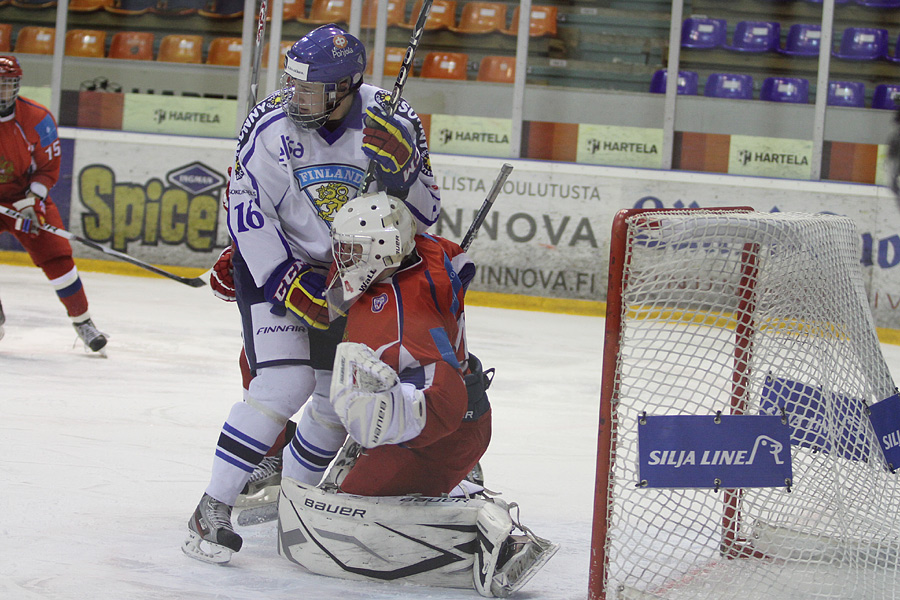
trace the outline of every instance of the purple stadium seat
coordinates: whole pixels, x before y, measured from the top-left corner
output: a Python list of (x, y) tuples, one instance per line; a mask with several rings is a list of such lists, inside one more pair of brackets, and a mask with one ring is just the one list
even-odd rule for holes
[(900, 8), (900, 0), (854, 0), (857, 5), (875, 8)]
[(821, 26), (816, 24), (794, 24), (789, 28), (784, 49), (778, 48), (779, 53), (794, 56), (809, 56), (813, 57), (818, 56), (820, 50), (821, 32)]
[(877, 60), (886, 58), (888, 54), (888, 30), (879, 28), (848, 27), (843, 31), (839, 49), (833, 52), (834, 57), (850, 60)]
[(764, 80), (760, 93), (760, 99), (763, 100), (776, 102), (799, 103), (804, 104), (809, 102), (809, 83), (808, 79), (788, 77), (769, 77)]
[[(677, 89), (677, 93), (684, 95), (696, 95), (698, 91), (698, 73), (691, 71), (679, 71)], [(651, 81), (650, 92), (655, 93), (665, 93), (667, 81), (667, 69), (660, 69), (655, 72)]]
[(753, 76), (742, 74), (713, 73), (707, 79), (703, 94), (708, 97), (714, 97), (736, 99), (753, 99)]
[(730, 50), (741, 52), (767, 52), (777, 50), (780, 45), (780, 24), (776, 22), (758, 21), (741, 21), (736, 26), (731, 45), (725, 47)]
[(689, 48), (710, 49), (723, 46), (725, 45), (727, 32), (725, 19), (715, 19), (695, 17), (691, 17), (683, 21), (681, 42), (683, 47)]
[(860, 82), (830, 81), (828, 87), (827, 104), (833, 106), (856, 107), (862, 108), (865, 107), (865, 88), (864, 84)]
[(900, 108), (900, 84), (880, 84), (876, 86), (873, 96), (872, 108), (881, 109), (894, 110)]

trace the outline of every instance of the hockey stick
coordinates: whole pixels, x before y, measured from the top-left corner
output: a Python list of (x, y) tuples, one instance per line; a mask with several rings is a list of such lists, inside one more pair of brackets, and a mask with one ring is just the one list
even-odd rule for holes
[(467, 251), (484, 221), (493, 204), (500, 192), (506, 180), (513, 169), (512, 165), (508, 163), (504, 163), (492, 187), (465, 235), (460, 245), (464, 251)]
[(266, 26), (267, 0), (261, 0), (260, 9), (258, 18), (256, 38), (253, 51), (253, 63), (251, 71), (247, 110), (248, 114), (252, 111), (257, 102), (263, 40)]
[[(412, 67), (414, 57), (424, 32), (425, 24), (430, 12), (433, 0), (424, 0), (412, 33), (395, 82), (390, 95), (390, 102), (388, 106), (388, 117), (392, 117), (395, 113), (399, 104), (402, 92)], [(359, 195), (365, 192), (374, 179), (375, 162), (370, 161), (358, 191)]]
[[(46, 223), (40, 225), (40, 229), (57, 236), (72, 241), (78, 242), (93, 249), (115, 257), (157, 274), (174, 280), (192, 287), (203, 287), (206, 283), (202, 277), (189, 278), (177, 275), (118, 251), (106, 247), (67, 231)], [(21, 213), (0, 205), (0, 213), (14, 219), (23, 219)]]

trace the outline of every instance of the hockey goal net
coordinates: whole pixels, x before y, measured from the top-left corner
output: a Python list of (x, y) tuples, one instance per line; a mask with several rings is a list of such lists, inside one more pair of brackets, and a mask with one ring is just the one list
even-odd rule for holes
[[(613, 226), (601, 401), (601, 414), (589, 598), (647, 599), (660, 598), (711, 599), (894, 598), (900, 588), (900, 487), (869, 420), (868, 407), (897, 393), (879, 345), (863, 285), (858, 234), (850, 219), (828, 215), (757, 213), (747, 208), (620, 211)], [(724, 441), (755, 423), (758, 416), (785, 428), (783, 451), (770, 437), (769, 453), (752, 455), (709, 447), (704, 432), (735, 425)], [(774, 468), (791, 470), (773, 483), (729, 485), (729, 476), (761, 457), (771, 461), (755, 473), (768, 478)], [(687, 423), (705, 423), (716, 422), (687, 441), (658, 435)], [(639, 429), (651, 422), (664, 424), (646, 438)], [(697, 477), (686, 483), (678, 479), (691, 470)]]

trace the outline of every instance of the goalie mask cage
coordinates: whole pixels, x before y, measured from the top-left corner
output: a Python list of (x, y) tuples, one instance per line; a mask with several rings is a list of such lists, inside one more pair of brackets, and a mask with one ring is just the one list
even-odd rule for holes
[[(851, 220), (839, 216), (753, 212), (750, 208), (626, 210), (615, 216), (611, 245), (590, 584), (590, 599), (724, 599), (893, 598), (900, 594), (900, 496), (897, 477), (885, 460), (865, 408), (896, 393), (881, 352), (862, 281), (859, 237)], [(789, 487), (727, 489), (647, 488), (639, 480), (637, 432), (640, 415), (716, 415), (780, 414), (790, 425), (792, 480)]]

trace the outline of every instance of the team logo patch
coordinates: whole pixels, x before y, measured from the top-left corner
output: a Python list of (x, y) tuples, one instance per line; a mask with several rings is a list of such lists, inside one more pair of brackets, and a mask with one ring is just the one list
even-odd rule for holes
[(0, 183), (6, 183), (13, 180), (15, 177), (15, 167), (12, 161), (9, 160), (4, 157), (0, 158)]
[(345, 48), (348, 44), (347, 40), (344, 36), (340, 35), (336, 35), (333, 39), (334, 45), (339, 48)]
[(384, 293), (372, 299), (372, 312), (377, 313), (381, 312), (388, 303), (388, 297), (386, 293)]

